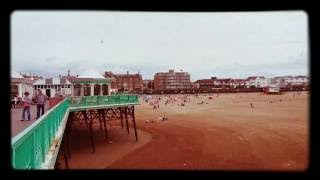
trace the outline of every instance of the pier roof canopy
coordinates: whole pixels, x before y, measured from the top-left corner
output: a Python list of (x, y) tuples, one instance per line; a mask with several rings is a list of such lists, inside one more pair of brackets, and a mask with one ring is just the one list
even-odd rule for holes
[(94, 70), (86, 70), (77, 78), (71, 79), (72, 83), (108, 83), (106, 84), (111, 83), (114, 78), (107, 78), (105, 77), (101, 74)]

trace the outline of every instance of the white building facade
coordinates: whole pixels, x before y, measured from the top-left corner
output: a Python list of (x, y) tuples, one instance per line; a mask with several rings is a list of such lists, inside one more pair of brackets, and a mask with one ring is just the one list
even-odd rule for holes
[(267, 87), (268, 85), (268, 78), (267, 78), (263, 76), (250, 76), (252, 77), (248, 77), (246, 80), (246, 84), (245, 82), (247, 88), (251, 87), (252, 86), (257, 87), (255, 88), (260, 88)]
[(309, 83), (309, 78), (306, 76), (283, 76), (279, 77), (276, 77), (272, 78), (271, 82), (274, 84), (275, 84), (281, 87), (281, 88), (285, 87), (289, 85), (308, 85)]
[(34, 89), (35, 91), (39, 89), (41, 90), (43, 94), (47, 95), (49, 97), (54, 97), (57, 95), (70, 96), (71, 94), (71, 82), (68, 80), (64, 78), (51, 78), (47, 79), (40, 79), (38, 80), (33, 83)]
[(29, 79), (27, 79), (22, 76), (16, 72), (14, 71), (12, 71), (11, 74), (11, 95), (14, 96), (23, 97), (25, 92), (28, 92), (31, 97), (33, 96), (33, 81)]

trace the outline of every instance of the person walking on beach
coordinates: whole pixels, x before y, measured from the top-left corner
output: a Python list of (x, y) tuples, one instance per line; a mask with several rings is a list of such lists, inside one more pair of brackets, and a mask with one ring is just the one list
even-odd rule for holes
[(253, 103), (250, 103), (251, 108), (254, 108)]
[(22, 97), (23, 107), (22, 117), (21, 121), (24, 121), (25, 119), (25, 113), (27, 112), (28, 117), (28, 121), (30, 121), (31, 117), (30, 118), (30, 113), (31, 99), (27, 96), (29, 96), (29, 93), (27, 92), (25, 92), (24, 95), (23, 99)]
[(40, 116), (40, 110), (42, 111), (41, 115), (45, 114), (44, 113), (45, 103), (48, 98), (46, 95), (42, 94), (42, 93), (41, 89), (38, 89), (38, 93), (35, 98), (35, 100), (37, 104), (37, 120)]

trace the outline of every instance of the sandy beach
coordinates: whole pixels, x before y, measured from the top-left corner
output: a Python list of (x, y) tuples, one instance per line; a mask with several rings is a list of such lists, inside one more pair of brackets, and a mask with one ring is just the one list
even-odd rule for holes
[[(90, 143), (88, 139), (89, 133), (78, 128), (72, 132), (71, 155), (69, 162), (69, 168), (74, 169), (92, 168), (107, 169), (195, 169), (228, 170), (305, 170), (308, 165), (308, 136), (309, 96), (308, 92), (287, 92), (281, 95), (266, 95), (259, 93), (215, 94), (201, 94), (197, 97), (193, 95), (171, 95), (151, 96), (147, 102), (141, 98), (141, 104), (136, 107), (136, 120), (138, 129), (139, 141), (134, 141), (134, 134), (132, 128), (129, 135), (120, 127), (118, 121), (108, 125), (110, 140), (105, 140), (103, 132), (99, 130), (99, 125), (95, 125), (95, 131), (96, 153), (90, 153)], [(59, 156), (59, 163), (63, 166), (63, 157)], [(164, 116), (168, 120), (162, 121)]]

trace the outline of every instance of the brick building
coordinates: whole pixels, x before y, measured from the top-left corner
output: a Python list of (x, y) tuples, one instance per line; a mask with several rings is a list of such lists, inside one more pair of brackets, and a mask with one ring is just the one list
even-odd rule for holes
[(159, 72), (154, 75), (154, 89), (157, 90), (178, 90), (191, 89), (192, 87), (192, 85), (190, 79), (190, 74), (186, 72), (174, 72), (174, 70), (169, 70), (169, 72)]
[(229, 86), (234, 88), (241, 87), (245, 87), (246, 83), (246, 79), (231, 79), (229, 82)]
[(197, 80), (195, 83), (197, 84), (197, 88), (202, 89), (210, 89), (214, 88), (214, 80), (212, 79), (199, 79), (201, 80)]
[(142, 90), (143, 84), (142, 78), (141, 74), (137, 73), (138, 74), (129, 74), (128, 70), (127, 73), (128, 74), (114, 74), (110, 71), (106, 71), (105, 73), (105, 77), (113, 78), (115, 79), (111, 84), (111, 89), (116, 89), (120, 92), (126, 91), (133, 92), (139, 92)]
[(217, 87), (221, 88), (222, 87), (230, 87), (230, 84), (229, 84), (231, 80), (231, 78), (220, 79), (216, 78), (212, 78), (214, 82), (214, 86)]
[(154, 81), (152, 80), (143, 80), (143, 89), (146, 90), (153, 90), (154, 88)]

